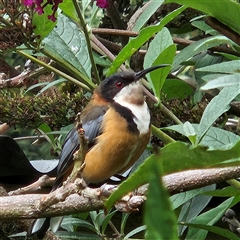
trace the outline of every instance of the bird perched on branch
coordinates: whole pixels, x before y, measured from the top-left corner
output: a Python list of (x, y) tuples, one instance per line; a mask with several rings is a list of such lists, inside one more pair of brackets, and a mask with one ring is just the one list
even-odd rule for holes
[[(145, 101), (142, 85), (137, 81), (153, 70), (169, 65), (160, 65), (154, 66), (136, 73), (132, 72), (120, 72), (109, 77), (102, 81), (99, 86), (95, 89), (90, 101), (80, 115), (82, 126), (85, 132), (85, 136), (88, 140), (88, 149), (84, 161), (85, 165), (82, 171), (82, 177), (87, 184), (103, 182), (114, 175), (123, 173), (136, 162), (146, 148), (150, 138), (150, 115), (148, 107)], [(79, 140), (77, 130), (74, 128), (68, 133), (63, 146), (57, 170), (57, 176), (52, 191), (60, 187), (72, 171), (74, 163), (73, 159), (73, 155), (79, 148)], [(37, 235), (38, 239), (42, 239), (49, 228), (54, 232), (58, 230), (62, 217), (55, 217), (53, 218), (38, 219), (29, 227), (28, 236)]]

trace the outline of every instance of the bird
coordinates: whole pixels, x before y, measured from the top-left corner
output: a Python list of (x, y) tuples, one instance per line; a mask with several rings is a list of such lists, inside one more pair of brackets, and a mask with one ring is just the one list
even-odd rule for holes
[[(102, 183), (116, 174), (122, 174), (136, 162), (145, 149), (150, 139), (150, 113), (145, 99), (142, 84), (138, 81), (148, 73), (159, 68), (170, 66), (166, 64), (153, 66), (138, 72), (126, 71), (119, 72), (112, 75), (103, 80), (95, 89), (89, 102), (80, 114), (80, 120), (85, 133), (85, 136), (88, 142), (88, 149), (84, 161), (85, 164), (80, 177), (88, 184)], [(73, 128), (67, 135), (64, 141), (57, 170), (57, 175), (51, 191), (53, 191), (60, 187), (70, 174), (73, 168), (73, 155), (79, 148), (80, 141), (76, 128)], [(36, 219), (31, 225), (27, 233), (27, 238), (35, 235), (38, 239), (42, 239), (48, 229), (56, 233), (62, 221), (62, 217), (51, 217)]]

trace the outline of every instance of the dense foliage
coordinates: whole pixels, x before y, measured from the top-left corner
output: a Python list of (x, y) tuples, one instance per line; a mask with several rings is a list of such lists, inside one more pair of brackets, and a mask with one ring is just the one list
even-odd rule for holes
[[(240, 3), (232, 0), (210, 1), (206, 0), (196, 1), (183, 0), (147, 1), (79, 1), (75, 0), (51, 1), (12, 1), (0, 0), (0, 123), (7, 123), (10, 127), (36, 129), (40, 132), (49, 134), (47, 138), (55, 152), (59, 152), (59, 137), (62, 133), (61, 128), (73, 122), (76, 114), (83, 108), (96, 85), (103, 78), (119, 70), (131, 69), (135, 71), (159, 64), (170, 64), (171, 66), (159, 69), (147, 75), (146, 87), (150, 89), (159, 103), (154, 104), (149, 101), (152, 117), (152, 145), (148, 147), (147, 159), (110, 197), (106, 203), (106, 209), (110, 210), (115, 202), (124, 195), (144, 184), (149, 183), (142, 224), (126, 232), (128, 214), (123, 214), (119, 230), (121, 237), (126, 239), (144, 230), (146, 239), (206, 239), (209, 232), (230, 239), (239, 239), (238, 235), (225, 228), (214, 226), (222, 217), (227, 209), (239, 204), (240, 198), (238, 180), (230, 180), (233, 173), (212, 171), (218, 169), (224, 170), (237, 168), (240, 160), (240, 141), (238, 128), (240, 81)], [(66, 238), (79, 239), (86, 237), (85, 233), (77, 232), (77, 226), (85, 227), (96, 233), (94, 237), (107, 236), (106, 229), (108, 222), (116, 215), (115, 210), (106, 216), (100, 211), (66, 217), (62, 225), (68, 232), (58, 234)], [(179, 178), (189, 169), (190, 179), (181, 186), (166, 190), (164, 179), (172, 174)], [(198, 175), (191, 177), (191, 171), (198, 169), (206, 170), (208, 178), (199, 180)], [(205, 207), (217, 197), (221, 200), (210, 209)], [(26, 62), (25, 68), (14, 69), (20, 63), (23, 67), (23, 58)], [(227, 181), (224, 185), (215, 185), (220, 181)]]

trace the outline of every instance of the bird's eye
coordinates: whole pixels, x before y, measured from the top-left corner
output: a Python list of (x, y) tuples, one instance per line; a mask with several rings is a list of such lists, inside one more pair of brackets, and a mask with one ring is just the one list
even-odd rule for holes
[(121, 81), (117, 81), (119, 82), (116, 82), (116, 86), (119, 88), (120, 88), (124, 85), (123, 84)]

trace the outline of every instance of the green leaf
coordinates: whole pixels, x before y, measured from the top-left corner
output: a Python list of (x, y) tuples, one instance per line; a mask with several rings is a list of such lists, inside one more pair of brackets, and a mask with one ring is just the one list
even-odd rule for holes
[(170, 13), (162, 19), (158, 25), (152, 26), (147, 27), (141, 30), (139, 34), (136, 38), (132, 38), (129, 42), (121, 51), (117, 56), (113, 62), (111, 67), (109, 69), (107, 74), (108, 76), (112, 74), (117, 71), (118, 68), (128, 59), (144, 44), (155, 34), (160, 31), (163, 27), (175, 17), (181, 13), (181, 12), (187, 8), (183, 7), (182, 7)]
[[(235, 197), (231, 197), (218, 206), (206, 212), (205, 212), (194, 219), (191, 223), (196, 224), (210, 225), (210, 226), (216, 223), (224, 214), (227, 209), (239, 202), (240, 198), (239, 197), (233, 198)], [(207, 232), (206, 230), (201, 230), (193, 228), (189, 228), (189, 230), (186, 237), (186, 240), (195, 239), (202, 240), (206, 238)]]
[[(170, 66), (168, 67), (160, 68), (154, 71), (153, 71), (146, 75), (147, 78), (151, 84), (152, 85), (155, 96), (160, 100), (160, 92), (165, 81), (170, 71), (171, 67)], [(153, 67), (154, 66), (162, 64), (166, 64), (170, 63), (171, 64), (174, 58), (176, 51), (176, 47), (175, 45), (171, 45), (162, 52), (153, 63)]]
[(168, 29), (164, 27), (161, 31), (159, 31), (149, 45), (149, 47), (144, 59), (144, 68), (148, 68), (148, 67), (152, 66), (153, 63), (164, 50), (173, 44), (173, 41), (170, 33)]
[[(229, 230), (225, 229), (221, 227), (212, 226), (201, 224), (184, 223), (182, 224), (185, 224), (190, 227), (198, 229), (203, 229), (216, 234), (221, 236), (227, 239), (235, 240), (239, 240), (239, 237), (235, 234)], [(204, 239), (206, 238), (201, 238)]]
[(196, 59), (196, 63), (195, 66), (196, 71), (194, 71), (194, 76), (196, 80), (198, 86), (200, 86), (204, 83), (205, 83), (203, 79), (205, 77), (203, 76), (209, 75), (209, 73), (204, 71), (198, 71), (199, 68), (204, 68), (202, 67), (213, 65), (219, 63), (223, 61), (223, 56), (209, 55), (206, 51), (204, 55), (204, 53), (198, 55), (199, 57), (199, 59)]
[(63, 13), (70, 17), (71, 19), (75, 21), (79, 21), (78, 15), (77, 14), (73, 3), (72, 0), (63, 0), (65, 1), (61, 1), (63, 2), (59, 4), (59, 8), (63, 11)]
[(35, 84), (31, 86), (26, 90), (24, 94), (25, 94), (35, 88), (44, 86), (50, 83), (48, 82), (41, 82), (36, 84)]
[(200, 68), (197, 69), (197, 71), (213, 72), (220, 73), (239, 73), (240, 71), (240, 60), (232, 60), (234, 61), (229, 61), (216, 64), (215, 64), (208, 66)]
[[(149, 46), (149, 48), (144, 59), (144, 65), (143, 65), (145, 69), (150, 67), (153, 65), (168, 64), (172, 64), (173, 61), (176, 53), (176, 47), (173, 43), (170, 33), (167, 28), (163, 28), (155, 37), (152, 41)], [(151, 72), (148, 74), (146, 76), (150, 83), (154, 92), (155, 96), (159, 99), (160, 99), (160, 93), (161, 89), (170, 70), (170, 67), (165, 67)]]
[(207, 34), (215, 35), (217, 33), (216, 30), (215, 30), (208, 25), (203, 21), (195, 21), (191, 23), (192, 25), (193, 26), (199, 29)]
[(127, 236), (124, 236), (123, 240), (128, 240), (129, 239), (136, 234), (142, 231), (145, 231), (146, 230), (146, 226), (144, 225), (139, 227), (138, 227), (134, 229), (127, 234), (125, 235)]
[(66, 63), (73, 67), (77, 71), (90, 78), (91, 76), (91, 65), (86, 42), (84, 34), (79, 30), (77, 26), (66, 17), (60, 13), (58, 20), (57, 27), (50, 33), (48, 37), (44, 39), (43, 44), (44, 42), (44, 51), (51, 55), (53, 59), (57, 60), (57, 62), (64, 65)]
[(150, 1), (150, 2), (146, 4), (148, 4), (147, 9), (144, 10), (138, 18), (136, 22), (135, 23), (134, 28), (133, 26), (132, 31), (134, 31), (138, 32), (148, 20), (156, 11), (162, 4), (165, 1), (161, 0), (157, 0), (159, 1)]
[(206, 50), (212, 47), (222, 44), (226, 43), (227, 44), (232, 43), (229, 39), (223, 36), (212, 36), (214, 37), (205, 38), (189, 45), (189, 46), (180, 51), (180, 53), (176, 55), (172, 68), (173, 72), (174, 71), (180, 66), (182, 62), (186, 61), (197, 54)]
[(183, 125), (183, 129), (185, 133), (185, 136), (187, 136), (191, 142), (193, 146), (194, 145), (196, 144), (196, 141), (197, 137), (196, 132), (194, 128), (190, 122), (186, 121)]
[[(222, 149), (223, 146), (231, 144), (236, 144), (240, 139), (240, 137), (237, 135), (233, 133), (219, 128), (213, 127), (211, 126), (202, 139), (200, 143), (204, 146), (208, 146), (210, 150), (211, 149)], [(187, 137), (187, 136), (183, 129), (183, 124), (178, 124), (180, 125), (174, 125), (161, 129), (171, 130), (175, 131)], [(199, 131), (197, 131), (199, 124), (192, 124), (192, 125), (197, 133)]]
[(172, 210), (171, 204), (170, 204), (168, 192), (166, 190), (160, 176), (161, 176), (160, 169), (156, 167), (156, 163), (152, 162), (152, 166), (148, 170), (152, 173), (150, 179), (149, 186), (147, 194), (147, 199), (145, 204), (144, 221), (146, 225), (146, 239), (157, 239), (161, 240), (172, 239), (178, 239), (175, 213)]
[(207, 106), (203, 114), (199, 125), (198, 132), (198, 143), (207, 131), (210, 127), (216, 120), (219, 117), (230, 108), (229, 105), (234, 98), (240, 93), (240, 84), (238, 84), (238, 85), (226, 87), (222, 89), (218, 95), (213, 98)]
[(239, 196), (240, 194), (239, 189), (236, 189), (238, 188), (231, 186), (227, 186), (229, 187), (226, 187), (222, 189), (217, 189), (213, 191), (208, 191), (203, 193), (206, 195), (211, 196), (222, 197), (226, 197)]
[[(219, 166), (222, 163), (227, 160), (233, 159), (235, 161), (229, 164), (236, 167), (239, 163), (240, 159), (240, 149), (238, 149), (240, 142), (229, 148), (225, 150), (209, 150), (205, 147), (199, 146), (192, 148), (188, 145), (184, 143), (180, 142), (175, 142), (169, 144), (161, 149), (161, 154), (158, 160), (162, 162), (163, 166), (162, 165), (162, 170), (164, 175), (185, 170), (206, 168)], [(152, 156), (147, 160), (151, 161)]]
[(67, 81), (68, 80), (63, 79), (60, 79), (56, 80), (47, 84), (46, 86), (41, 89), (37, 95), (38, 96), (39, 95), (50, 88), (51, 87), (56, 85)]
[(40, 15), (36, 12), (34, 13), (32, 23), (35, 28), (33, 28), (33, 29), (35, 36), (39, 36), (40, 37), (38, 41), (40, 41), (44, 39), (54, 28), (56, 26), (57, 22), (54, 22), (48, 19), (48, 15), (51, 15), (53, 12), (52, 8), (51, 10), (51, 5), (48, 4), (44, 9), (44, 13)]
[(62, 239), (66, 239), (71, 240), (69, 239), (82, 240), (102, 240), (102, 237), (98, 236), (97, 234), (93, 234), (82, 232), (71, 232), (63, 231), (59, 231), (55, 234)]
[[(193, 8), (194, 8), (216, 18), (227, 26), (231, 28), (235, 31), (240, 34), (240, 28), (239, 24), (240, 20), (239, 14), (240, 10), (240, 5), (237, 1), (227, 0), (222, 0), (217, 2), (217, 4), (216, 5), (216, 1), (203, 0), (199, 1), (179, 0), (165, 0), (165, 3), (168, 3), (173, 2)], [(229, 13), (231, 13), (231, 18), (229, 14)]]
[(38, 128), (38, 129), (42, 134), (46, 134), (45, 136), (45, 137), (52, 146), (54, 146), (54, 138), (53, 134), (48, 134), (46, 133), (52, 132), (51, 128), (45, 123), (41, 124)]
[[(209, 202), (212, 198), (211, 196), (197, 195), (185, 203), (184, 204), (181, 209), (178, 220), (180, 222), (189, 222), (199, 215), (200, 212), (207, 206)], [(182, 235), (185, 230), (188, 227), (184, 226), (179, 226), (179, 235)], [(213, 189), (216, 187), (215, 185), (211, 185), (212, 190)]]
[(238, 85), (240, 82), (240, 74), (238, 73), (236, 73), (232, 75), (226, 75), (216, 78), (215, 79), (210, 81), (203, 86), (202, 85), (201, 90), (207, 90), (216, 88), (220, 88), (229, 86)]
[(207, 193), (211, 190), (215, 189), (216, 187), (213, 183), (212, 185), (196, 189), (191, 190), (184, 192), (176, 194), (170, 197), (171, 203), (172, 201), (173, 209), (173, 210), (176, 209), (194, 197), (198, 195)]
[(122, 183), (121, 183), (116, 191), (111, 194), (111, 195), (105, 203), (106, 211), (109, 211), (116, 201), (120, 199), (123, 196), (132, 191), (138, 187), (148, 182), (149, 180), (149, 178), (152, 173), (147, 170), (151, 165), (153, 160), (154, 161), (158, 161), (157, 158), (158, 158), (156, 155), (152, 155), (151, 159), (150, 160), (146, 160), (143, 165), (142, 165)]
[(182, 100), (187, 97), (193, 93), (193, 89), (190, 85), (183, 81), (178, 79), (167, 79), (164, 83), (163, 87), (162, 88), (162, 92), (167, 100), (169, 100), (174, 98), (178, 98)]
[[(115, 202), (128, 193), (134, 190), (138, 187), (148, 182), (152, 175), (152, 171), (149, 171), (153, 162), (156, 164), (156, 168), (161, 168), (163, 175), (186, 170), (195, 169), (207, 168), (219, 166), (223, 163), (223, 166), (238, 166), (240, 161), (240, 140), (235, 145), (224, 150), (209, 150), (205, 147), (201, 146), (197, 146), (193, 148), (187, 144), (182, 142), (176, 142), (170, 143), (161, 149), (161, 152), (159, 156), (154, 154), (144, 161), (144, 162), (129, 178), (119, 185), (118, 189), (113, 193), (111, 195), (105, 203), (106, 209), (108, 212)], [(224, 162), (231, 159), (231, 162)]]
[(107, 214), (103, 220), (101, 225), (102, 227), (102, 232), (100, 233), (105, 234), (105, 231), (109, 223), (109, 222), (113, 216), (117, 211), (118, 210), (115, 210), (111, 212), (112, 213)]
[(85, 220), (77, 218), (75, 218), (71, 216), (65, 216), (61, 224), (61, 227), (68, 231), (74, 231), (74, 230), (73, 226), (76, 225), (74, 226), (86, 228), (94, 232), (96, 232), (96, 230), (94, 226)]

